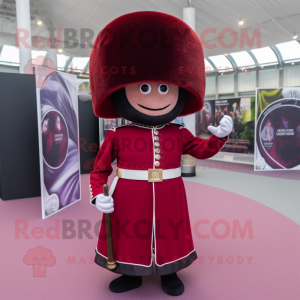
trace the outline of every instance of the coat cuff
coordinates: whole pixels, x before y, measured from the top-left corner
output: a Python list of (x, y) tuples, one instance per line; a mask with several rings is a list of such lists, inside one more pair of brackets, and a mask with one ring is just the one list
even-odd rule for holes
[(224, 143), (226, 143), (228, 141), (229, 137), (229, 135), (226, 135), (228, 136), (221, 138), (217, 138)]
[(90, 200), (90, 204), (95, 206), (96, 204), (96, 200), (97, 196), (101, 195), (99, 194)]
[[(103, 193), (103, 189), (100, 187), (94, 188), (94, 191), (93, 191), (91, 183), (89, 186), (90, 194), (90, 204), (95, 205), (96, 205), (95, 201), (96, 201), (97, 196)], [(97, 194), (96, 195), (96, 196), (93, 195)]]
[(95, 206), (96, 204), (96, 200), (97, 196), (95, 197), (94, 198), (90, 200), (90, 204)]

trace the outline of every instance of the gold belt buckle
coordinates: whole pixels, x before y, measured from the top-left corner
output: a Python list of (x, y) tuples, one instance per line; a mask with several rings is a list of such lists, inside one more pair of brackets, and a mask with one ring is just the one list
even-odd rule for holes
[(148, 182), (162, 182), (163, 180), (163, 169), (148, 169)]
[(121, 168), (120, 170), (117, 166), (116, 171), (116, 176), (120, 178), (122, 177), (122, 173)]

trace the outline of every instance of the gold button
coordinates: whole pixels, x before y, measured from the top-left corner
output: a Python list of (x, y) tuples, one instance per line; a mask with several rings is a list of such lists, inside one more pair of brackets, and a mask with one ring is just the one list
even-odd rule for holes
[(155, 157), (155, 159), (159, 160), (161, 157), (159, 154), (156, 154)]
[(159, 137), (157, 136), (155, 136), (154, 139), (155, 141), (159, 141)]
[(154, 132), (155, 135), (159, 135), (159, 133), (156, 129)]
[(162, 151), (158, 148), (156, 148), (155, 151), (156, 153), (160, 153)]
[(156, 161), (155, 164), (156, 167), (159, 167), (160, 166), (160, 162), (158, 161)]
[(159, 142), (155, 142), (154, 144), (157, 148), (158, 146), (159, 148), (160, 144)]

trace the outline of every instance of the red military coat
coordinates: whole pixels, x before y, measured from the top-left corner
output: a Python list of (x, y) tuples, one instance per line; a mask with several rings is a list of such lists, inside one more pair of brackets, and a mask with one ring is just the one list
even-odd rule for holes
[[(111, 215), (114, 254), (118, 266), (113, 272), (130, 275), (145, 276), (152, 274), (154, 263), (157, 275), (164, 275), (176, 272), (190, 265), (197, 257), (193, 244), (185, 190), (182, 178), (178, 177), (153, 183), (145, 180), (131, 180), (120, 178), (112, 196), (114, 200), (114, 211)], [(117, 157), (117, 167), (122, 169), (139, 170), (145, 170), (159, 168), (164, 170), (181, 167), (181, 154), (188, 154), (199, 159), (205, 159), (213, 156), (222, 148), (226, 141), (222, 141), (214, 135), (206, 140), (193, 136), (190, 132), (180, 124), (169, 123), (164, 125), (155, 127), (148, 127), (144, 125), (129, 124), (109, 130), (96, 158), (94, 169), (91, 174), (90, 188), (91, 192), (91, 203), (95, 204), (96, 196), (103, 193), (102, 186), (107, 183), (108, 177), (113, 171), (111, 164)], [(100, 231), (95, 260), (98, 265), (106, 268), (107, 254), (107, 249), (105, 215), (104, 214)], [(154, 140), (155, 135), (159, 137), (159, 141)], [(158, 160), (160, 164), (157, 168), (155, 164)]]

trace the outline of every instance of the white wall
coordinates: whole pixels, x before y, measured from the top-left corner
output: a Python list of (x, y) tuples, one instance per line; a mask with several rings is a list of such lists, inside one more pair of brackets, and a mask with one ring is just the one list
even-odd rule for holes
[(245, 92), (254, 91), (256, 87), (256, 70), (254, 69), (252, 69), (250, 73), (246, 72), (243, 72), (238, 75), (238, 92)]
[(261, 70), (259, 73), (259, 87), (267, 88), (268, 87), (272, 88), (277, 87), (279, 87), (279, 70), (277, 69), (270, 69), (268, 70)]
[[(206, 99), (216, 99), (217, 95), (216, 94), (218, 90), (219, 99), (226, 95), (235, 94), (239, 96), (247, 94), (254, 94), (257, 87), (267, 88), (286, 87), (300, 87), (300, 65), (296, 66), (285, 66), (281, 72), (281, 82), (280, 79), (280, 70), (275, 68), (269, 69), (262, 69), (259, 71), (258, 80), (257, 79), (257, 73), (256, 69), (251, 69), (250, 73), (243, 72), (237, 75), (231, 74), (218, 75), (218, 80), (216, 80), (216, 76), (210, 76), (206, 78), (206, 91), (205, 93)], [(235, 86), (237, 87), (237, 91), (235, 91)], [(235, 80), (238, 82), (235, 85)]]
[(284, 68), (283, 75), (283, 80), (284, 86), (300, 86), (300, 66), (297, 66), (293, 67), (288, 67)]
[(234, 74), (229, 74), (231, 75), (227, 75), (219, 76), (218, 79), (218, 93), (221, 94), (229, 94), (234, 93)]
[(211, 77), (206, 77), (206, 86), (205, 95), (215, 95), (216, 93), (216, 76), (209, 76)]

